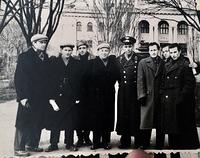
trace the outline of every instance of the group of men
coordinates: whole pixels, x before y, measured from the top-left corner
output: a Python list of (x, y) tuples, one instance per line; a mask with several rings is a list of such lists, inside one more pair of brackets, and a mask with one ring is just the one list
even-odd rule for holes
[[(198, 66), (181, 55), (181, 51), (178, 44), (171, 44), (162, 48), (163, 52), (163, 59), (160, 55), (160, 46), (155, 42), (149, 43), (149, 55), (140, 54), (133, 51), (135, 40), (132, 36), (126, 36), (120, 39), (122, 43), (121, 55), (118, 57), (110, 54), (111, 49), (109, 43), (102, 43), (97, 46), (97, 57), (89, 53), (87, 43), (83, 41), (77, 43), (77, 56), (72, 55), (75, 45), (67, 43), (60, 45), (60, 53), (58, 57), (48, 57), (46, 50), (48, 39), (45, 35), (37, 34), (31, 37), (32, 47), (19, 55), (15, 75), (15, 84), (17, 95), (18, 109), (16, 121), (16, 129), (14, 147), (15, 155), (20, 156), (29, 156), (31, 152), (41, 152), (44, 150), (38, 147), (40, 139), (41, 131), (44, 128), (51, 131), (50, 138), (50, 146), (44, 151), (49, 152), (57, 150), (60, 136), (60, 131), (65, 130), (65, 139), (66, 149), (73, 151), (77, 151), (79, 147), (86, 146), (91, 146), (92, 151), (99, 148), (111, 149), (111, 132), (114, 131), (115, 115), (115, 85), (118, 81), (117, 116), (116, 133), (121, 136), (119, 148), (124, 149), (131, 147), (131, 137), (134, 136), (135, 144), (134, 148), (140, 148), (147, 149), (150, 145), (151, 133), (152, 129), (156, 128), (156, 148), (163, 149), (165, 134), (169, 134), (169, 147), (173, 149), (194, 149), (199, 147), (199, 143), (195, 121), (195, 103), (194, 96), (195, 80), (192, 69), (198, 72)], [(74, 130), (77, 134), (78, 140), (74, 145)], [(90, 131), (93, 131), (93, 141), (90, 140)]]

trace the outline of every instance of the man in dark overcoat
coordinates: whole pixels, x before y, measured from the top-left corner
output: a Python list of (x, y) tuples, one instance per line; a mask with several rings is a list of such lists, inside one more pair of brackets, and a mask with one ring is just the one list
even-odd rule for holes
[(55, 102), (51, 104), (53, 104), (58, 107), (58, 111), (54, 108), (49, 108), (46, 121), (46, 129), (51, 130), (50, 143), (52, 144), (44, 151), (50, 152), (58, 149), (58, 144), (60, 136), (60, 131), (63, 130), (65, 131), (65, 138), (64, 142), (66, 145), (66, 149), (73, 151), (78, 151), (74, 143), (74, 131), (77, 127), (77, 121), (80, 119), (77, 112), (78, 105), (80, 101), (79, 99), (80, 89), (80, 83), (79, 78), (80, 80), (79, 73), (80, 75), (79, 66), (79, 61), (73, 58), (72, 55), (74, 45), (69, 43), (65, 43), (60, 45), (60, 52), (59, 57), (55, 58), (55, 57), (51, 59), (52, 73), (54, 73), (54, 82), (50, 85), (54, 87), (54, 96)]
[(199, 141), (196, 127), (195, 114), (195, 97), (194, 93), (195, 85), (195, 78), (192, 72), (192, 70), (189, 66), (189, 62), (188, 58), (182, 56), (179, 44), (175, 43), (170, 45), (170, 55), (172, 60), (166, 64), (166, 68), (162, 82), (161, 93), (161, 103), (162, 107), (161, 116), (161, 128), (164, 134), (168, 134), (169, 144), (170, 148), (175, 149), (195, 149), (199, 147)]
[(118, 135), (121, 135), (120, 144), (119, 148), (126, 148), (130, 147), (131, 143), (131, 136), (135, 136), (135, 142), (136, 146), (140, 144), (138, 144), (138, 137), (137, 135), (139, 131), (140, 117), (140, 107), (137, 100), (137, 70), (139, 61), (143, 58), (141, 55), (137, 54), (133, 51), (134, 44), (136, 41), (133, 37), (129, 36), (126, 36), (120, 39), (123, 44), (122, 49), (123, 53), (117, 58), (120, 71), (119, 88), (118, 93), (117, 114), (117, 123), (116, 130)]
[(141, 145), (144, 149), (145, 148), (149, 147), (150, 144), (151, 132), (153, 128), (156, 128), (156, 147), (159, 148), (163, 146), (162, 141), (163, 143), (164, 136), (160, 131), (159, 121), (160, 117), (160, 108), (159, 91), (164, 68), (164, 63), (160, 57), (158, 56), (160, 48), (158, 44), (155, 42), (153, 42), (149, 44), (149, 51), (150, 57), (143, 59), (139, 62), (138, 69), (137, 85), (138, 97), (139, 102), (140, 100), (141, 106), (141, 112), (140, 129)]
[(102, 43), (98, 45), (97, 49), (98, 53), (98, 57), (94, 60), (94, 66), (93, 64), (91, 75), (92, 73), (92, 79), (91, 83), (93, 86), (93, 90), (88, 95), (88, 99), (90, 100), (91, 110), (90, 118), (91, 129), (93, 132), (93, 146), (90, 148), (93, 150), (102, 147), (105, 149), (111, 149), (110, 142), (111, 133), (114, 129), (115, 99), (115, 84), (119, 77), (119, 71), (115, 55), (110, 55), (109, 57), (110, 51), (110, 45), (107, 43)]
[(87, 95), (92, 87), (91, 86), (91, 77), (90, 70), (94, 62), (94, 60), (96, 57), (90, 53), (89, 53), (88, 49), (88, 45), (86, 41), (79, 41), (77, 44), (77, 48), (78, 56), (76, 56), (76, 59), (80, 61), (80, 79), (81, 77), (80, 84), (80, 103), (78, 111), (79, 111), (79, 116), (81, 121), (79, 123), (78, 128), (76, 132), (77, 132), (78, 140), (76, 144), (78, 148), (84, 145), (88, 146), (92, 145), (92, 143), (89, 137), (90, 133), (90, 124), (87, 123), (91, 120), (90, 119), (89, 117), (91, 113), (89, 108), (88, 105), (88, 97)]
[(18, 108), (16, 120), (16, 129), (14, 147), (15, 155), (24, 156), (31, 155), (27, 152), (25, 152), (25, 145), (28, 145), (26, 150), (30, 151), (39, 152), (43, 151), (43, 149), (38, 147), (41, 133), (41, 129), (44, 128), (44, 115), (46, 107), (49, 106), (49, 86), (48, 82), (49, 70), (49, 61), (48, 56), (45, 52), (48, 38), (44, 35), (40, 34), (35, 34), (31, 39), (32, 47), (26, 51), (20, 54), (18, 58), (17, 65), (15, 73), (14, 80), (17, 96)]

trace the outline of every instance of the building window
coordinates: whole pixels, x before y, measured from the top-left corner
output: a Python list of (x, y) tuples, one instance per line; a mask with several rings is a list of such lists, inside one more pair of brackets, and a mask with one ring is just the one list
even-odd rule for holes
[(163, 21), (159, 22), (158, 26), (159, 24), (159, 30), (160, 34), (168, 34), (169, 32), (169, 25), (166, 21)]
[(76, 27), (77, 27), (76, 30), (78, 31), (82, 31), (82, 26), (81, 22), (77, 22)]
[(188, 26), (186, 22), (183, 21), (178, 23), (178, 28), (177, 26), (178, 30), (178, 34), (181, 35), (187, 35), (188, 33)]
[(93, 31), (93, 25), (90, 21), (87, 25), (87, 31)]
[(140, 33), (149, 33), (149, 23), (146, 21), (144, 20), (140, 22), (139, 25)]
[(99, 32), (103, 32), (104, 30), (104, 26), (103, 22), (99, 22), (99, 24), (98, 28)]
[(187, 44), (182, 43), (180, 44), (179, 45), (181, 50), (181, 54), (184, 56), (188, 55), (187, 54)]

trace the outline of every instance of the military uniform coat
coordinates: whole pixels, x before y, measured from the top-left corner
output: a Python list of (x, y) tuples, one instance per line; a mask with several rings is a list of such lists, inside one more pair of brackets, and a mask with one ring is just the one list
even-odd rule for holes
[(115, 104), (115, 88), (114, 86), (118, 78), (119, 71), (117, 65), (115, 56), (109, 56), (107, 60), (107, 65), (105, 66), (102, 60), (98, 57), (95, 59), (93, 68), (92, 69), (92, 79), (91, 83), (93, 86), (93, 90), (88, 94), (88, 98), (90, 101), (90, 124), (91, 130), (104, 131), (113, 131), (114, 129), (114, 124)]
[(163, 73), (164, 66), (164, 62), (158, 56), (157, 65), (156, 67), (155, 64), (152, 58), (148, 57), (149, 58), (143, 59), (139, 62), (138, 68), (137, 87), (138, 95), (138, 99), (144, 98), (145, 97), (146, 98), (145, 105), (141, 106), (141, 115), (140, 128), (143, 129), (148, 129), (157, 128), (158, 124), (158, 121), (160, 117), (160, 106), (159, 91), (161, 83), (161, 81)]
[[(17, 96), (17, 102), (19, 103), (18, 108), (16, 120), (16, 124), (15, 124), (17, 128), (27, 128), (31, 127), (42, 128), (44, 127), (44, 115), (46, 111), (46, 109), (49, 105), (50, 92), (51, 92), (50, 88), (49, 77), (50, 76), (49, 61), (47, 54), (44, 55), (44, 60), (41, 60), (38, 55), (37, 52), (35, 52), (33, 48), (31, 48), (19, 55), (17, 63), (17, 65), (15, 73), (14, 80)], [(22, 106), (20, 102), (23, 99), (28, 99), (28, 101), (29, 107), (26, 107)]]
[(117, 134), (121, 135), (126, 134), (130, 135), (134, 135), (138, 132), (139, 128), (140, 120), (140, 107), (137, 100), (137, 75), (138, 69), (137, 71), (139, 61), (144, 57), (139, 54), (133, 54), (130, 60), (127, 60), (124, 54), (123, 54), (117, 58), (120, 71), (119, 87), (118, 92), (117, 116), (117, 124), (116, 128)]
[(75, 101), (80, 101), (80, 80), (79, 61), (74, 59), (73, 57), (69, 57), (67, 66), (64, 62), (61, 56), (58, 57), (51, 60), (52, 68), (52, 72), (54, 72), (54, 83), (50, 86), (54, 87), (54, 98), (56, 102), (60, 109), (59, 111), (54, 111), (52, 107), (48, 109), (48, 114), (46, 120), (46, 128), (49, 129), (69, 130), (73, 130), (77, 128), (78, 120), (79, 122), (78, 109), (80, 105)]

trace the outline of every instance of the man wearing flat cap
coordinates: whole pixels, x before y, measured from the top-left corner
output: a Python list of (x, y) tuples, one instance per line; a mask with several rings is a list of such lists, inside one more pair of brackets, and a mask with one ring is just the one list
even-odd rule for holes
[(48, 56), (45, 51), (48, 39), (48, 37), (44, 35), (40, 34), (32, 35), (31, 41), (33, 46), (26, 51), (21, 53), (18, 58), (17, 65), (15, 73), (14, 80), (17, 96), (18, 108), (15, 127), (16, 127), (14, 147), (15, 155), (18, 156), (28, 156), (31, 154), (26, 151), (40, 152), (44, 150), (38, 147), (42, 128), (44, 128), (44, 115), (46, 108), (49, 104), (49, 97), (50, 87), (48, 82), (49, 72), (49, 61)]
[(78, 150), (74, 144), (74, 131), (77, 127), (77, 122), (79, 118), (77, 112), (78, 105), (80, 101), (79, 98), (80, 83), (79, 78), (80, 80), (79, 73), (80, 75), (79, 68), (79, 61), (73, 58), (72, 55), (74, 45), (69, 43), (65, 43), (60, 45), (60, 53), (59, 57), (55, 58), (51, 58), (52, 64), (52, 71), (54, 75), (54, 81), (52, 86), (54, 87), (54, 96), (56, 104), (55, 103), (56, 109), (49, 108), (47, 118), (51, 118), (46, 122), (49, 122), (46, 127), (47, 130), (51, 130), (50, 143), (51, 145), (44, 151), (49, 152), (58, 150), (58, 146), (60, 135), (60, 131), (63, 130), (65, 131), (65, 138), (64, 143), (66, 144), (65, 148), (72, 151)]
[(139, 104), (137, 100), (137, 76), (138, 62), (143, 58), (141, 55), (137, 54), (133, 51), (134, 45), (136, 41), (134, 37), (130, 36), (124, 36), (124, 37), (120, 39), (122, 43), (122, 54), (117, 58), (119, 67), (120, 69), (120, 75), (118, 95), (117, 123), (116, 130), (118, 135), (121, 135), (120, 144), (119, 148), (129, 148), (131, 145), (131, 136), (135, 136), (135, 144), (137, 148), (139, 145), (139, 137), (140, 113), (140, 108)]
[(88, 49), (88, 45), (86, 41), (79, 41), (77, 44), (77, 48), (78, 56), (75, 57), (76, 59), (80, 61), (80, 72), (81, 76), (80, 85), (81, 86), (80, 103), (79, 114), (81, 119), (80, 120), (79, 127), (77, 131), (78, 140), (76, 144), (78, 148), (84, 145), (88, 146), (92, 145), (92, 143), (89, 137), (90, 133), (90, 125), (88, 124), (89, 120), (89, 117), (91, 113), (89, 108), (88, 105), (88, 95), (87, 97), (88, 92), (91, 87), (91, 80), (90, 70), (96, 57), (90, 53), (89, 53)]
[(110, 55), (110, 47), (108, 43), (100, 43), (97, 48), (98, 56), (95, 60), (91, 73), (93, 77), (91, 83), (93, 86), (92, 90), (88, 95), (89, 100), (90, 98), (91, 113), (90, 115), (91, 129), (93, 132), (93, 145), (90, 149), (94, 150), (98, 148), (103, 148), (107, 150), (111, 148), (110, 143), (111, 132), (114, 130), (115, 98), (115, 86), (114, 86), (119, 77), (119, 71), (117, 63), (116, 58), (114, 55)]

